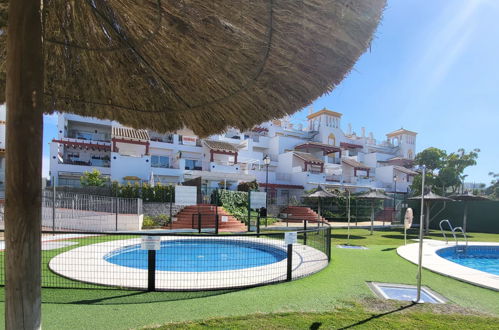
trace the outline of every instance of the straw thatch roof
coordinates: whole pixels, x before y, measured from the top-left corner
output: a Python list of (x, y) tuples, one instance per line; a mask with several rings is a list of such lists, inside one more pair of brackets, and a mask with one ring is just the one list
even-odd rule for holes
[[(434, 201), (438, 200), (443, 201), (452, 201), (453, 199), (442, 196), (441, 196), (430, 191), (424, 195), (424, 200), (429, 201)], [(417, 196), (409, 198), (409, 200), (419, 200), (421, 199), (421, 195), (420, 195), (418, 196)]]
[(383, 193), (377, 190), (374, 190), (357, 196), (357, 198), (361, 199), (380, 200), (385, 200), (392, 199)]
[(449, 196), (449, 198), (450, 198), (457, 201), (490, 201), (490, 199), (484, 196), (474, 195), (470, 193), (465, 193), (463, 194), (457, 194)]
[[(136, 128), (147, 128), (161, 132), (173, 131), (187, 126), (200, 136), (221, 132), (226, 126), (248, 129), (261, 122), (293, 113), (307, 105), (325, 92), (331, 91), (345, 76), (368, 46), (379, 21), (386, 0), (319, 0), (289, 1), (285, 0), (223, 1), (187, 0), (183, 1), (163, 0), (84, 0), (74, 1), (44, 0), (43, 5), (43, 18), (45, 70), (44, 86), (45, 110), (51, 112), (56, 110), (118, 121), (122, 124)], [(6, 0), (0, 0), (0, 103), (4, 102), (5, 78)]]

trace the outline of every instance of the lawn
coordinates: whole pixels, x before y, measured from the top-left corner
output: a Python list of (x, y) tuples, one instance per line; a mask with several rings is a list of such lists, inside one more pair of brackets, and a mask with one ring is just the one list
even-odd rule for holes
[[(163, 325), (170, 327), (196, 328), (204, 325), (227, 328), (300, 328), (321, 327), (340, 328), (356, 324), (368, 328), (433, 328), (439, 327), (483, 328), (496, 326), (499, 322), (499, 293), (464, 283), (423, 270), (423, 284), (446, 297), (450, 302), (444, 306), (428, 305), (412, 305), (407, 303), (389, 302), (377, 299), (366, 285), (366, 281), (392, 282), (410, 284), (415, 284), (416, 266), (398, 256), (394, 249), (403, 243), (403, 237), (400, 230), (376, 231), (372, 237), (366, 229), (352, 229), (350, 243), (368, 246), (369, 250), (350, 250), (336, 248), (336, 244), (345, 243), (346, 229), (333, 229), (332, 262), (326, 269), (312, 276), (291, 282), (243, 290), (213, 291), (188, 293), (176, 292), (143, 292), (116, 290), (84, 289), (44, 289), (42, 295), (43, 326), (47, 329), (124, 329)], [(499, 235), (470, 233), (471, 240), (499, 241)], [(185, 321), (197, 323), (170, 324)], [(0, 296), (3, 310), (3, 289)], [(89, 239), (82, 239), (81, 243), (86, 244)]]

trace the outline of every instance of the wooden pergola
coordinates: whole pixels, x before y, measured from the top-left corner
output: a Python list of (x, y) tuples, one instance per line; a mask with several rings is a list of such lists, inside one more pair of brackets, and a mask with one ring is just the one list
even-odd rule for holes
[(237, 147), (232, 144), (226, 142), (220, 141), (213, 141), (207, 140), (203, 143), (209, 148), (210, 152), (210, 162), (214, 162), (214, 155), (217, 154), (225, 155), (234, 156), (234, 164), (237, 164), (238, 151)]
[(339, 157), (341, 158), (341, 148), (332, 145), (320, 143), (318, 142), (305, 142), (307, 143), (300, 144), (296, 146), (295, 145), (295, 150), (305, 150), (308, 154), (310, 150), (321, 150), (324, 156), (328, 155), (332, 153), (339, 153)]
[(369, 177), (370, 169), (372, 169), (368, 166), (364, 164), (359, 162), (352, 159), (347, 159), (343, 158), (342, 162), (345, 164), (354, 168), (354, 174), (355, 178), (357, 175), (357, 171), (366, 171), (367, 175), (367, 177)]

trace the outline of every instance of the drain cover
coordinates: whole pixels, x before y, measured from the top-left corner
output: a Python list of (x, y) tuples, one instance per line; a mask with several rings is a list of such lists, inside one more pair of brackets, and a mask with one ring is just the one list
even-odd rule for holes
[[(417, 288), (416, 286), (400, 284), (385, 283), (371, 282), (366, 283), (378, 297), (385, 299), (390, 299), (406, 301), (415, 301), (417, 297)], [(420, 302), (427, 303), (439, 304), (444, 303), (448, 300), (426, 287), (422, 287), (421, 292)]]
[(359, 249), (364, 250), (369, 248), (362, 246), (346, 245), (337, 245), (337, 248), (348, 249)]

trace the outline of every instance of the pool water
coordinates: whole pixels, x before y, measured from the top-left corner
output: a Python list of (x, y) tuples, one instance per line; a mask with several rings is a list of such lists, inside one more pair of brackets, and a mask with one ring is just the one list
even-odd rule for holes
[(457, 248), (455, 247), (444, 248), (437, 251), (438, 255), (448, 260), (464, 266), (496, 275), (499, 275), (499, 246), (469, 246), (465, 248), (462, 245)]
[[(161, 250), (156, 251), (156, 270), (165, 271), (192, 272), (201, 272), (231, 270), (241, 269), (262, 266), (278, 262), (286, 258), (287, 255), (285, 251), (265, 244), (232, 240), (218, 240), (179, 239), (177, 240), (161, 241)], [(148, 269), (148, 250), (142, 250), (140, 244), (137, 244), (116, 250), (104, 256), (104, 260), (117, 265), (141, 269)]]

